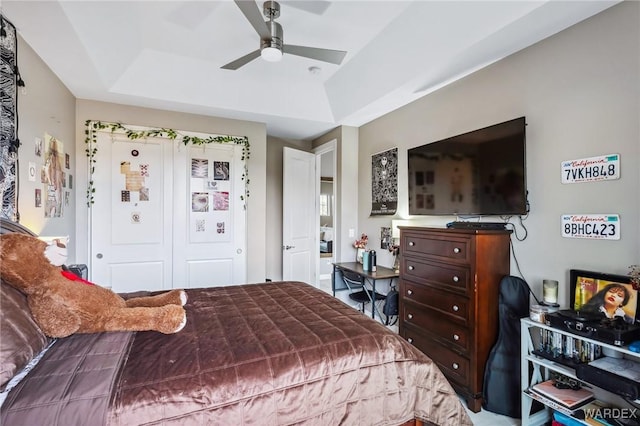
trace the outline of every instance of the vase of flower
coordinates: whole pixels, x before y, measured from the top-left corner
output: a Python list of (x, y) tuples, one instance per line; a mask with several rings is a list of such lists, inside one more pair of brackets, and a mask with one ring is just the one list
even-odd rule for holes
[(366, 246), (368, 242), (368, 238), (366, 234), (362, 233), (360, 238), (353, 243), (354, 248), (356, 248), (356, 262), (363, 264), (363, 257), (364, 253), (366, 250)]

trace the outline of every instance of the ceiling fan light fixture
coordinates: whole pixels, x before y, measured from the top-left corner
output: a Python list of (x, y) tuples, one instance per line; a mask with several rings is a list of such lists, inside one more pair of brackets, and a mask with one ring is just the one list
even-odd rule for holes
[(282, 51), (279, 49), (275, 47), (264, 47), (261, 51), (261, 56), (265, 61), (272, 62), (277, 62), (281, 60), (283, 55)]

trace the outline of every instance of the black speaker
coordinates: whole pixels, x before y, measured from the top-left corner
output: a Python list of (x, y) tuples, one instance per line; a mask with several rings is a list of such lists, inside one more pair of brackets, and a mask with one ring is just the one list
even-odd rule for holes
[(640, 383), (633, 380), (607, 371), (587, 364), (578, 364), (576, 367), (576, 375), (578, 379), (585, 381), (603, 389), (632, 400), (636, 400), (640, 395)]
[(67, 268), (73, 273), (79, 277), (83, 279), (87, 280), (88, 276), (88, 269), (86, 265), (84, 264), (71, 264), (73, 265), (68, 265)]

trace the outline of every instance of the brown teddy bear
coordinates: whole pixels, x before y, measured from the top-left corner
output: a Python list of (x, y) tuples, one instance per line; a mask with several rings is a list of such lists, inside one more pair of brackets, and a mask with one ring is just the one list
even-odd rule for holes
[(143, 331), (152, 330), (167, 334), (179, 332), (186, 325), (186, 314), (183, 306), (186, 302), (186, 293), (182, 290), (174, 290), (154, 296), (124, 299), (112, 291), (84, 280), (60, 268), (66, 259), (66, 247), (57, 241), (48, 243), (32, 236), (20, 234), (5, 234), (0, 236), (0, 274), (4, 283), (11, 285), (26, 295), (32, 316), (45, 334), (51, 337), (65, 337), (75, 333), (90, 333), (108, 331)]

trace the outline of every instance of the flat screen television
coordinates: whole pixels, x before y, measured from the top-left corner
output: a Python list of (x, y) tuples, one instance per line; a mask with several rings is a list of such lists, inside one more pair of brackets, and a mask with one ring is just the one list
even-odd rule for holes
[(528, 210), (526, 182), (525, 137), (525, 116), (515, 119), (413, 148), (408, 150), (409, 215), (445, 215), (468, 216), (493, 215), (505, 216), (526, 214)]
[(570, 269), (570, 309), (587, 313), (598, 314), (603, 318), (610, 318), (621, 317), (628, 324), (640, 323), (640, 317), (638, 291), (634, 289), (629, 276), (590, 271)]

